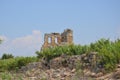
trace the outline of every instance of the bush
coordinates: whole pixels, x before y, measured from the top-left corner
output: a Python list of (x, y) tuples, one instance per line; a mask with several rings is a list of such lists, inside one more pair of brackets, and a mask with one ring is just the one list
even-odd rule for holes
[(100, 62), (101, 63), (102, 63), (104, 67), (107, 72), (114, 70), (116, 66), (116, 64), (118, 64), (120, 60), (120, 53), (119, 55), (120, 49), (119, 51), (120, 47), (120, 40), (115, 40), (117, 41), (113, 42), (108, 39), (101, 39), (97, 41), (98, 42), (93, 43), (89, 46), (92, 46), (90, 47), (92, 51), (95, 51), (99, 53), (97, 54), (101, 57)]
[(38, 50), (36, 53), (38, 58), (44, 57), (48, 59), (48, 61), (53, 58), (57, 57), (63, 54), (70, 55), (79, 55), (84, 53), (88, 51), (88, 46), (74, 45), (67, 45), (65, 46), (59, 46), (52, 48), (48, 48), (43, 50), (39, 52)]
[(4, 71), (9, 70), (7, 71), (14, 70), (21, 68), (23, 66), (27, 65), (29, 63), (38, 61), (38, 58), (34, 57), (18, 57), (9, 59), (0, 60), (0, 71)]
[(11, 54), (7, 54), (5, 53), (3, 54), (1, 59), (6, 59), (13, 58), (15, 57)]

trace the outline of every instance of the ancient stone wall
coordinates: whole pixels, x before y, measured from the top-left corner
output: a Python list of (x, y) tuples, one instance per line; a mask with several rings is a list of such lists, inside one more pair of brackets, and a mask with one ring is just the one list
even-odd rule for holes
[(55, 33), (45, 34), (44, 37), (44, 43), (41, 49), (49, 48), (52, 47), (64, 45), (68, 44), (68, 45), (73, 43), (73, 31), (71, 29), (68, 29), (64, 30), (64, 32), (60, 34), (61, 33)]

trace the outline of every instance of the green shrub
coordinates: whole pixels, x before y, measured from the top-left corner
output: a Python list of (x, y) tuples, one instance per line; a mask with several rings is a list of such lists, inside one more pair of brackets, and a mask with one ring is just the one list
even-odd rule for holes
[(68, 45), (64, 46), (59, 46), (52, 48), (48, 48), (43, 50), (39, 52), (38, 50), (36, 53), (38, 58), (44, 57), (48, 59), (49, 60), (53, 58), (57, 57), (63, 54), (70, 55), (79, 55), (85, 53), (87, 51), (88, 51), (89, 46), (88, 48), (88, 46), (74, 45)]
[(38, 58), (34, 57), (18, 57), (9, 59), (0, 60), (0, 71), (4, 71), (8, 70), (8, 71), (12, 70), (16, 70), (22, 67), (23, 66), (24, 66), (31, 62), (35, 62), (38, 61)]
[(15, 57), (11, 54), (7, 54), (5, 53), (3, 54), (1, 59), (6, 59), (13, 58)]

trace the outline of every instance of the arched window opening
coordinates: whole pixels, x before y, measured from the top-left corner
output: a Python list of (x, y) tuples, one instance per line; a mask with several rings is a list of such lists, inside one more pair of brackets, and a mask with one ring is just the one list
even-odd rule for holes
[(55, 43), (58, 44), (58, 40), (56, 36), (55, 39)]
[(51, 37), (48, 37), (48, 43), (51, 43)]

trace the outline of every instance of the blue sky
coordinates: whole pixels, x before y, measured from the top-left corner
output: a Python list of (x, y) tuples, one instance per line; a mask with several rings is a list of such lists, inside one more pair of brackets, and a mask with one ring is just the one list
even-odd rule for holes
[(5, 40), (4, 41), (0, 46), (0, 56), (4, 53), (11, 53), (15, 55), (16, 56), (30, 56), (34, 55), (35, 51), (40, 49), (41, 44), (42, 46), (43, 41), (43, 37), (44, 33), (59, 32), (61, 33), (64, 29), (68, 28), (73, 29), (74, 33), (74, 42), (77, 44), (89, 44), (90, 42), (94, 42), (99, 39), (102, 38), (109, 38), (112, 40), (114, 40), (120, 37), (120, 0), (0, 0), (0, 37)]

